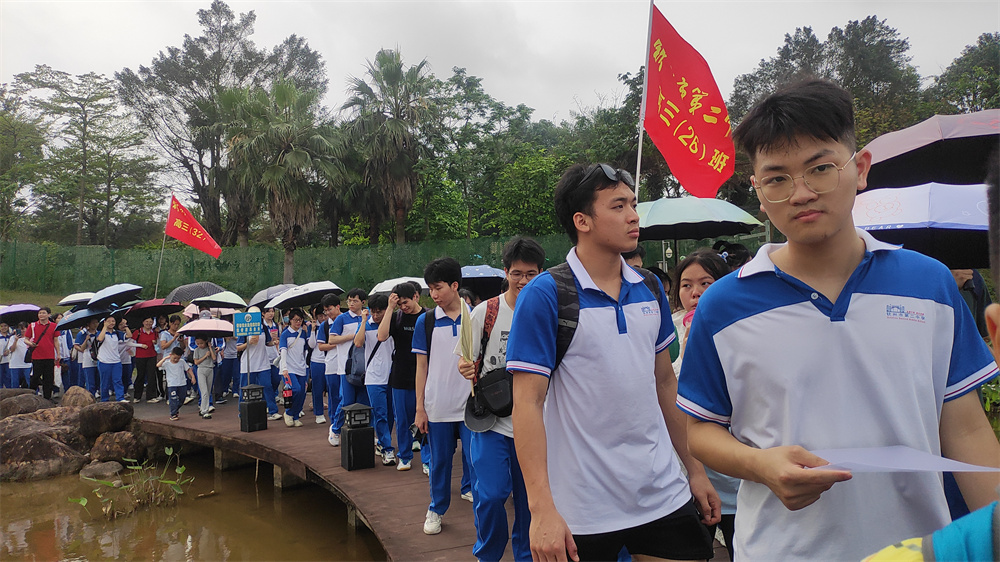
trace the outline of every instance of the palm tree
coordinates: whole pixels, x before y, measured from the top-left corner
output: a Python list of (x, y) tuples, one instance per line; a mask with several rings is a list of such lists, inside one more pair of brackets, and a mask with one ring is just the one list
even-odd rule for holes
[[(350, 137), (365, 159), (364, 172), (365, 184), (381, 193), (395, 222), (395, 243), (405, 243), (405, 226), (406, 216), (412, 207), (417, 183), (415, 168), (420, 152), (416, 130), (421, 122), (431, 117), (434, 104), (430, 97), (433, 81), (426, 69), (426, 60), (406, 68), (398, 50), (381, 49), (367, 66), (367, 80), (355, 77), (349, 79), (350, 98), (341, 107), (353, 113), (349, 125)], [(381, 216), (376, 214), (367, 217), (376, 232)]]
[(244, 195), (266, 204), (274, 231), (280, 233), (282, 245), (285, 251), (283, 282), (292, 284), (294, 273), (294, 254), (299, 236), (314, 227), (316, 220), (316, 200), (326, 184), (343, 174), (339, 159), (339, 144), (328, 127), (322, 127), (317, 114), (319, 93), (315, 91), (300, 92), (292, 82), (280, 80), (274, 83), (270, 92), (260, 89), (250, 90), (232, 89), (220, 94), (220, 104), (228, 117), (227, 136), (231, 175), (230, 179), (250, 191)]

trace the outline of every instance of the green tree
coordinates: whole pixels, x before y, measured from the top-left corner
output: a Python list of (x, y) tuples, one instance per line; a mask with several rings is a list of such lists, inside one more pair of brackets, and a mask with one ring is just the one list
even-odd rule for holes
[(935, 81), (933, 88), (936, 97), (950, 106), (952, 112), (965, 113), (1000, 108), (1000, 33), (994, 32), (980, 35), (975, 45), (966, 46), (959, 57), (954, 60)]
[(275, 82), (269, 92), (259, 88), (253, 90), (235, 89), (223, 92), (220, 99), (224, 112), (233, 118), (227, 123), (227, 139), (236, 181), (258, 194), (268, 209), (271, 225), (285, 250), (284, 267), (284, 283), (292, 283), (294, 274), (294, 253), (301, 235), (314, 227), (316, 220), (316, 196), (330, 180), (342, 174), (337, 152), (338, 142), (333, 137), (333, 130), (323, 126), (319, 119), (319, 90), (301, 91), (290, 81), (280, 80)]
[(46, 133), (45, 126), (41, 117), (29, 111), (24, 99), (17, 93), (9, 90), (6, 84), (1, 84), (0, 89), (0, 240), (10, 240), (21, 227), (23, 221), (30, 209), (27, 194), (31, 187), (38, 181), (40, 164), (43, 159)]
[[(248, 204), (247, 194), (233, 192), (234, 186), (226, 183), (226, 149), (223, 144), (224, 132), (219, 125), (222, 118), (216, 99), (217, 94), (227, 88), (248, 88), (268, 86), (278, 77), (289, 80), (302, 90), (326, 91), (325, 66), (319, 53), (311, 49), (303, 38), (292, 35), (269, 51), (258, 48), (252, 40), (256, 15), (251, 11), (237, 17), (224, 1), (214, 0), (209, 9), (196, 12), (203, 35), (196, 37), (185, 35), (182, 47), (170, 47), (158, 54), (149, 67), (140, 66), (137, 72), (127, 68), (115, 75), (122, 102), (133, 110), (181, 181), (188, 184), (202, 210), (202, 224), (211, 235), (225, 245), (245, 243), (248, 227), (261, 207)], [(236, 224), (226, 229), (223, 224), (222, 198), (227, 200), (226, 218)]]
[[(415, 168), (422, 151), (418, 136), (420, 123), (431, 118), (434, 104), (430, 97), (433, 82), (426, 69), (426, 60), (407, 67), (399, 50), (381, 49), (372, 61), (367, 62), (366, 78), (353, 77), (348, 80), (350, 97), (341, 108), (350, 112), (352, 117), (348, 124), (349, 134), (365, 161), (364, 174), (365, 184), (381, 193), (387, 203), (395, 225), (395, 243), (406, 242), (406, 217), (412, 207), (417, 181)], [(373, 231), (377, 231), (381, 222), (379, 216), (369, 216)]]
[(496, 230), (497, 235), (506, 237), (519, 234), (534, 235), (543, 235), (561, 232), (561, 228), (556, 219), (552, 201), (555, 187), (562, 173), (571, 163), (565, 158), (549, 155), (542, 149), (530, 154), (524, 155), (505, 168), (496, 187), (496, 205), (487, 211), (487, 219), (490, 226)]

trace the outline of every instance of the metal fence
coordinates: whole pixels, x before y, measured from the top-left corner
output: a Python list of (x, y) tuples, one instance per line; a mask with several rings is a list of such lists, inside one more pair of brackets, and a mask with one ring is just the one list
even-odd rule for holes
[[(50, 243), (13, 242), (0, 242), (0, 290), (15, 290), (61, 295), (84, 291), (95, 291), (115, 283), (128, 282), (144, 287), (142, 298), (153, 298), (160, 252), (146, 249), (115, 250), (101, 246), (60, 246)], [(346, 289), (360, 287), (367, 290), (384, 279), (402, 276), (421, 276), (425, 264), (438, 257), (451, 256), (464, 265), (486, 264), (501, 267), (502, 248), (507, 239), (478, 238), (470, 240), (432, 241), (397, 245), (345, 246), (334, 248), (303, 248), (295, 252), (294, 281), (299, 284), (319, 280), (331, 280)], [(259, 290), (282, 282), (284, 253), (279, 247), (225, 247), (218, 261), (199, 251), (187, 248), (165, 250), (157, 295), (161, 297), (177, 286), (197, 281), (211, 281), (247, 298)], [(571, 244), (565, 234), (536, 237), (548, 256), (546, 268), (563, 262)], [(700, 241), (679, 241), (673, 259), (667, 260), (671, 266), (683, 255), (698, 247), (711, 245), (713, 240)], [(659, 241), (642, 242), (647, 250), (646, 266), (655, 265), (661, 260), (663, 247)], [(754, 252), (763, 241), (764, 233), (737, 238)]]

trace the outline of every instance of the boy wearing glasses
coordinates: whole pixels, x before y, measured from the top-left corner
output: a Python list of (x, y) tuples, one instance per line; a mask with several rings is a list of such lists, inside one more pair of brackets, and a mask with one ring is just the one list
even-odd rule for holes
[[(856, 149), (852, 95), (832, 83), (813, 79), (779, 91), (757, 105), (734, 132), (734, 140), (751, 158), (753, 181), (762, 209), (789, 242), (764, 246), (738, 273), (719, 280), (700, 299), (679, 384), (677, 404), (688, 414), (691, 452), (715, 470), (741, 479), (734, 541), (737, 559), (859, 559), (887, 544), (932, 532), (949, 522), (940, 473), (856, 473), (811, 468), (828, 464), (809, 450), (900, 445), (974, 464), (1000, 466), (1000, 448), (973, 390), (997, 375), (997, 366), (981, 338), (947, 268), (931, 258), (878, 241), (853, 225), (852, 210), (856, 192), (865, 188), (872, 156)], [(991, 501), (997, 473), (963, 473), (957, 477), (967, 503), (974, 509)]]
[[(703, 525), (720, 521), (720, 502), (701, 465), (688, 453), (684, 415), (675, 407), (676, 383), (667, 346), (676, 338), (669, 312), (658, 305), (667, 302), (661, 285), (656, 296), (644, 282), (643, 276), (626, 265), (620, 253), (635, 249), (640, 232), (632, 179), (627, 172), (602, 164), (570, 167), (555, 188), (555, 214), (575, 245), (566, 258), (578, 292), (579, 318), (573, 337), (560, 363), (556, 364), (558, 311), (556, 282), (550, 270), (540, 274), (519, 293), (508, 343), (506, 367), (513, 373), (514, 396), (513, 423), (516, 451), (525, 482), (531, 515), (530, 548), (534, 560), (616, 560), (624, 545), (630, 554), (673, 559), (707, 559), (713, 556), (711, 538)], [(681, 472), (681, 462), (687, 470), (690, 480)]]

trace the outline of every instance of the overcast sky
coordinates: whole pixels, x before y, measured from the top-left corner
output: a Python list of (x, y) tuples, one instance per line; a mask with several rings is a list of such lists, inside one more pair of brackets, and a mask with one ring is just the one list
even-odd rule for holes
[[(346, 78), (364, 73), (364, 64), (381, 48), (399, 47), (409, 64), (424, 58), (439, 78), (448, 78), (454, 66), (465, 67), (469, 74), (481, 77), (487, 93), (511, 105), (523, 103), (536, 109), (534, 119), (567, 120), (573, 110), (620, 101), (624, 90), (616, 78), (621, 72), (635, 72), (645, 60), (648, 3), (644, 1), (394, 1), (233, 1), (228, 3), (235, 12), (257, 12), (255, 43), (270, 48), (292, 33), (303, 36), (325, 59), (329, 81), (328, 105), (336, 109), (345, 99)], [(875, 14), (910, 40), (912, 60), (922, 77), (937, 75), (982, 33), (1000, 31), (1000, 1), (851, 1), (797, 2), (657, 0), (656, 5), (679, 33), (706, 58), (724, 95), (729, 95), (735, 76), (754, 70), (760, 59), (773, 56), (786, 35), (798, 27), (811, 26), (818, 37), (824, 40), (831, 28)], [(111, 76), (116, 70), (148, 65), (162, 48), (181, 45), (184, 34), (200, 35), (195, 11), (210, 6), (210, 0), (192, 1), (0, 0), (0, 82), (10, 82), (14, 75), (42, 63), (76, 75), (93, 71)]]

